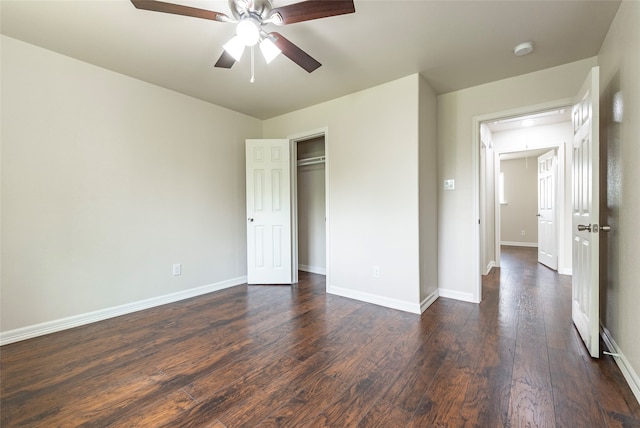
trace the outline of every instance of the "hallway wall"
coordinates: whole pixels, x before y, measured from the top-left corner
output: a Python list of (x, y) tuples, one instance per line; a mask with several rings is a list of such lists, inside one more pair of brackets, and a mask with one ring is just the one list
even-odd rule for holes
[(500, 169), (504, 175), (505, 197), (507, 203), (502, 205), (500, 214), (501, 228), (501, 245), (517, 245), (537, 247), (538, 239), (537, 204), (537, 158), (520, 159), (504, 160), (500, 162)]
[(600, 113), (601, 158), (607, 171), (601, 184), (602, 190), (606, 189), (606, 197), (601, 199), (601, 222), (612, 226), (612, 232), (601, 236), (601, 321), (621, 356), (618, 361), (632, 386), (636, 397), (640, 402), (640, 343), (638, 336), (640, 329), (640, 317), (638, 309), (640, 302), (640, 265), (637, 258), (640, 253), (637, 225), (640, 214), (640, 169), (637, 164), (640, 159), (640, 146), (638, 138), (640, 134), (640, 25), (640, 1), (623, 1), (602, 46), (598, 59), (600, 64)]

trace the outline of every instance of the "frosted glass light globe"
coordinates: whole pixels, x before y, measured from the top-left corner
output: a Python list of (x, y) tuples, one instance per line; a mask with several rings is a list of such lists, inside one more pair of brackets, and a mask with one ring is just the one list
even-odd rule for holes
[(240, 38), (246, 46), (254, 46), (258, 41), (260, 37), (259, 26), (258, 22), (252, 18), (246, 18), (239, 22), (236, 29), (236, 33)]

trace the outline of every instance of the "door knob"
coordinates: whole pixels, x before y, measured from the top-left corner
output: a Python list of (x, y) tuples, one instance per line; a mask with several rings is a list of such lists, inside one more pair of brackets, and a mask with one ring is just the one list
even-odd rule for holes
[(250, 222), (253, 222), (255, 220), (252, 218), (248, 218), (249, 223)]
[(599, 226), (598, 224), (592, 224), (594, 225), (589, 224), (591, 225), (577, 225), (578, 232), (579, 231), (585, 231), (585, 230), (589, 232), (598, 233), (599, 231), (606, 232), (610, 232), (612, 228), (608, 225)]

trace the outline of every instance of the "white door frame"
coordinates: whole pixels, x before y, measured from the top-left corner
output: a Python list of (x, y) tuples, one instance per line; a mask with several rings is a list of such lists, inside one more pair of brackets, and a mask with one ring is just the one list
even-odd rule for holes
[[(472, 209), (473, 213), (472, 219), (474, 226), (474, 231), (472, 234), (472, 259), (474, 260), (473, 287), (473, 294), (472, 301), (479, 303), (482, 299), (482, 274), (483, 270), (481, 256), (481, 227), (479, 223), (481, 202), (480, 199), (480, 152), (481, 148), (480, 129), (481, 122), (493, 121), (507, 117), (521, 116), (535, 113), (546, 110), (550, 110), (562, 108), (573, 105), (575, 99), (571, 98), (565, 98), (544, 103), (476, 116), (472, 117), (472, 137), (471, 142), (472, 168), (471, 181), (472, 179), (473, 205)], [(496, 249), (499, 255), (499, 245)], [(500, 215), (498, 210), (496, 216)]]
[(330, 199), (329, 194), (329, 147), (328, 140), (329, 136), (328, 127), (323, 127), (318, 129), (294, 134), (287, 137), (290, 141), (291, 159), (291, 211), (292, 231), (291, 235), (292, 243), (292, 276), (294, 284), (298, 282), (298, 209), (297, 186), (297, 143), (303, 141), (322, 136), (324, 137), (325, 161), (325, 215), (326, 219), (325, 238), (326, 262), (326, 277), (325, 286), (329, 288), (330, 280), (330, 227), (329, 204)]

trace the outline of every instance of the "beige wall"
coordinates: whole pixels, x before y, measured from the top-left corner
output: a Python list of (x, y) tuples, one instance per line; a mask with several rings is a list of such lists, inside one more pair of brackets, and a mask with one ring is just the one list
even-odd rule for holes
[[(640, 159), (640, 40), (640, 1), (623, 1), (613, 22), (599, 54), (601, 95), (600, 104), (602, 158), (607, 170), (601, 189), (606, 189), (607, 195), (601, 202), (601, 222), (612, 226), (612, 233), (601, 235), (601, 321), (616, 343), (622, 356), (619, 360), (635, 388), (636, 397), (640, 400), (640, 343), (639, 339), (640, 319), (638, 308), (640, 301), (640, 265), (637, 258), (640, 253), (637, 226), (640, 215), (640, 169), (637, 164)], [(623, 106), (623, 115), (614, 114), (614, 106)], [(614, 99), (622, 100), (622, 104), (614, 103)]]
[(438, 205), (439, 241), (439, 286), (442, 295), (478, 302), (479, 266), (478, 242), (474, 242), (478, 236), (477, 203), (478, 205), (476, 166), (474, 160), (478, 149), (473, 140), (473, 119), (484, 115), (520, 109), (566, 99), (576, 95), (589, 69), (596, 64), (596, 57), (467, 89), (438, 96), (438, 170), (439, 184), (445, 179), (455, 179), (456, 189), (452, 191), (440, 191)]
[[(501, 229), (501, 243), (506, 244), (528, 244), (535, 247), (538, 241), (537, 206), (537, 158), (521, 159), (504, 160), (500, 162), (500, 170), (504, 175), (505, 197), (507, 204), (501, 205), (500, 221)], [(520, 234), (524, 231), (525, 235)]]
[[(246, 278), (244, 140), (261, 136), (261, 121), (2, 36), (2, 167), (1, 328), (3, 332), (222, 282), (241, 282)], [(172, 263), (182, 263), (182, 276), (172, 276)]]
[[(420, 284), (419, 271), (419, 246), (418, 165), (419, 143), (418, 138), (419, 92), (420, 76), (412, 75), (386, 84), (264, 121), (264, 138), (282, 137), (328, 127), (327, 143), (328, 205), (329, 270), (328, 288), (330, 292), (415, 312), (419, 311)], [(373, 278), (374, 266), (380, 266), (380, 278)]]
[(438, 192), (437, 161), (437, 96), (427, 82), (421, 77), (419, 83), (419, 191), (420, 253), (420, 302), (424, 309), (427, 300), (433, 297), (438, 289), (438, 261), (437, 198)]

